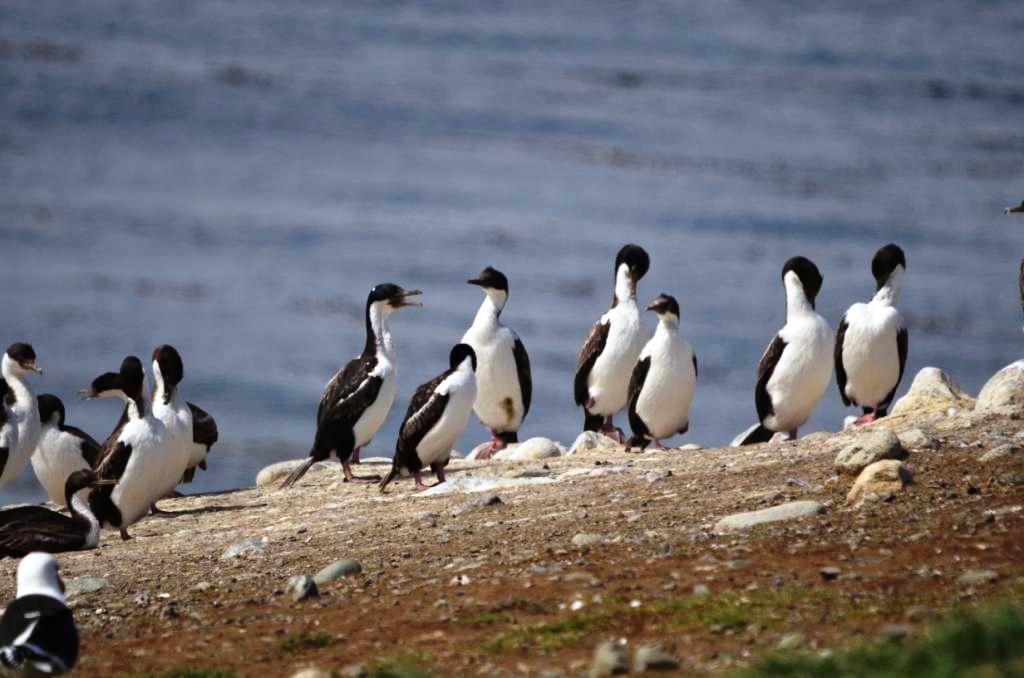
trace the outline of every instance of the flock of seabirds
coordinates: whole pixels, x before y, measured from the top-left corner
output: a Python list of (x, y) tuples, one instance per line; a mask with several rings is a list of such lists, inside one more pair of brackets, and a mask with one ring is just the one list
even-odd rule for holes
[[(64, 404), (54, 394), (34, 395), (25, 377), (40, 371), (31, 345), (17, 342), (7, 349), (0, 364), (0, 489), (31, 465), (51, 500), (68, 508), (69, 516), (38, 505), (0, 510), (0, 557), (24, 557), (17, 568), (17, 596), (0, 619), (0, 666), (55, 675), (69, 671), (78, 656), (78, 636), (53, 553), (96, 548), (102, 527), (116, 529), (128, 540), (127, 528), (158, 508), (155, 503), (191, 480), (219, 436), (214, 418), (180, 396), (184, 365), (176, 348), (163, 344), (152, 352), (153, 390), (148, 390), (142, 360), (126, 356), (117, 372), (102, 373), (80, 394), (85, 398), (118, 397), (126, 403), (122, 415), (103, 445), (66, 422)], [(387, 319), (396, 310), (418, 304), (419, 293), (388, 282), (372, 288), (365, 307), (366, 343), (362, 353), (343, 366), (324, 387), (317, 413), (317, 429), (309, 457), (283, 482), (282, 490), (295, 484), (315, 462), (337, 457), (346, 482), (379, 482), (381, 492), (399, 475), (414, 475), (416, 490), (426, 489), (420, 474), (428, 467), (442, 483), (453, 445), (467, 425), (472, 411), (491, 432), (491, 441), (476, 457), (483, 460), (518, 439), (518, 432), (531, 406), (532, 382), (528, 354), (518, 335), (500, 321), (510, 292), (506, 276), (490, 266), (467, 283), (481, 287), (485, 297), (469, 329), (450, 352), (448, 369), (415, 390), (399, 432), (392, 468), (384, 478), (355, 476), (350, 468), (384, 422), (396, 395), (396, 356)], [(836, 334), (814, 306), (824, 278), (813, 262), (799, 255), (788, 260), (781, 271), (786, 301), (786, 322), (769, 343), (759, 362), (754, 397), (758, 422), (741, 436), (739, 445), (767, 442), (780, 433), (793, 440), (826, 391), (834, 368), (843, 404), (863, 408), (856, 425), (885, 416), (904, 373), (910, 339), (896, 305), (906, 268), (905, 254), (893, 243), (878, 250), (870, 263), (877, 290), (869, 301), (854, 303), (841, 318)], [(574, 381), (574, 402), (584, 410), (584, 430), (600, 432), (637, 449), (687, 431), (698, 375), (697, 354), (679, 331), (680, 309), (675, 297), (661, 293), (645, 307), (659, 318), (653, 335), (642, 322), (636, 287), (651, 265), (645, 249), (631, 243), (619, 250), (614, 263), (614, 295), (611, 307), (595, 322), (578, 356)], [(632, 434), (628, 439), (613, 423), (613, 415), (626, 407)], [(1024, 309), (1024, 260), (1019, 281)], [(1023, 202), (1006, 213), (1024, 213)]]

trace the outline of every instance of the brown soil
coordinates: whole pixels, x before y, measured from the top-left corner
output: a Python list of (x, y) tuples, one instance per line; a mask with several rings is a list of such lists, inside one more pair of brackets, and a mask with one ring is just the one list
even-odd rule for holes
[[(775, 648), (786, 633), (801, 632), (807, 648), (833, 648), (873, 639), (889, 623), (909, 624), (913, 633), (956, 607), (1024, 595), (1024, 452), (984, 464), (977, 457), (1009, 439), (1024, 446), (1019, 420), (934, 416), (913, 422), (895, 416), (873, 426), (917, 427), (939, 438), (939, 450), (912, 450), (907, 464), (916, 480), (892, 501), (849, 510), (844, 502), (853, 478), (834, 476), (835, 453), (859, 433), (815, 434), (798, 442), (744, 448), (630, 454), (618, 447), (532, 463), (454, 463), (449, 477), (463, 474), (520, 476), (541, 473), (555, 477), (573, 468), (596, 472), (542, 484), (500, 489), (501, 503), (452, 513), (481, 494), (415, 496), (408, 480), (396, 482), (383, 497), (374, 486), (340, 484), (340, 468), (311, 474), (290, 491), (255, 489), (162, 502), (176, 517), (149, 517), (131, 530), (135, 539), (123, 543), (109, 532), (98, 550), (60, 556), (64, 577), (98, 576), (110, 579), (111, 587), (71, 598), (83, 640), (77, 676), (107, 676), (189, 666), (228, 669), (247, 676), (284, 675), (308, 665), (328, 669), (397, 659), (443, 675), (579, 673), (587, 668), (597, 641), (624, 637), (632, 648), (651, 641), (670, 646), (687, 673), (721, 672), (747, 665)], [(823, 515), (754, 528), (741, 534), (715, 535), (713, 525), (724, 515), (810, 498), (826, 505)], [(320, 597), (295, 603), (284, 593), (289, 576), (314, 573), (341, 557), (360, 560), (363, 573), (321, 586)], [(264, 553), (230, 560), (220, 557), (228, 546), (254, 535), (267, 538)], [(0, 562), (0, 600), (11, 598), (15, 562)], [(957, 581), (965, 570), (995, 570), (996, 580), (971, 586)], [(578, 532), (601, 534), (606, 542), (579, 548), (571, 540)], [(819, 570), (826, 565), (840, 568), (839, 578), (827, 582)], [(711, 595), (694, 595), (698, 584), (707, 585)]]

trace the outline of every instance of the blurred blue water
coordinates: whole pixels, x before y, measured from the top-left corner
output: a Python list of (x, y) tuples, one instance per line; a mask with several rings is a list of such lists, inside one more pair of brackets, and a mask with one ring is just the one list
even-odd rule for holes
[[(896, 240), (908, 253), (909, 273), (901, 305), (911, 322), (910, 376), (927, 364), (941, 365), (971, 391), (1021, 351), (1020, 318), (1014, 288), (1016, 263), (1024, 252), (1024, 221), (1001, 216), (1000, 209), (1024, 197), (1024, 6), (1018, 2), (890, 4), (701, 2), (428, 2), (70, 2), (38, 0), (0, 5), (0, 234), (4, 341), (32, 340), (47, 373), (34, 384), (65, 399), (70, 420), (102, 438), (118, 417), (115, 403), (79, 403), (72, 394), (131, 352), (146, 357), (157, 343), (173, 342), (186, 358), (186, 396), (217, 416), (222, 439), (195, 490), (249, 485), (259, 465), (308, 450), (321, 385), (362, 346), (361, 307), (371, 284), (389, 280), (424, 289), (426, 307), (396, 315), (394, 329), (400, 356), (400, 398), (369, 453), (389, 455), (408, 396), (417, 384), (444, 368), (448, 350), (472, 319), (481, 294), (463, 281), (490, 263), (509, 274), (513, 294), (504, 319), (522, 335), (534, 363), (535, 402), (523, 433), (571, 441), (582, 423), (570, 395), (575, 354), (590, 325), (611, 300), (611, 261), (619, 245), (631, 240), (649, 247), (654, 262), (639, 294), (673, 293), (681, 300), (684, 330), (701, 356), (701, 378), (688, 440), (721, 445), (754, 420), (752, 386), (757, 359), (785, 314), (778, 269), (794, 253), (812, 257), (826, 276), (818, 306), (834, 323), (849, 304), (872, 293), (869, 259), (879, 245)], [(844, 412), (833, 388), (805, 430), (838, 428)], [(0, 494), (3, 503), (43, 496), (30, 472)], [(475, 420), (458, 446), (464, 451), (486, 436)]]

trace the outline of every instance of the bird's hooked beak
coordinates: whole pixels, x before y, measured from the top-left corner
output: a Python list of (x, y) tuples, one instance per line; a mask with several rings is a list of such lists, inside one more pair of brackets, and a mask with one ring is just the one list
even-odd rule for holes
[(482, 287), (485, 285), (484, 281), (480, 278), (475, 278), (467, 280), (467, 284), (474, 285)]
[(115, 479), (97, 479), (88, 486), (91, 488), (95, 488), (105, 486), (112, 486), (116, 485), (118, 481)]
[(1004, 214), (1020, 213), (1024, 213), (1024, 200), (1018, 205), (1014, 206), (1005, 208)]
[(21, 363), (20, 364), (23, 369), (34, 372), (38, 374), (42, 374), (43, 370), (37, 366), (35, 360), (28, 360)]
[(664, 309), (665, 301), (662, 297), (656, 297), (646, 306), (646, 310), (651, 311), (658, 313)]
[(423, 293), (419, 290), (406, 290), (402, 289), (390, 298), (388, 303), (393, 308), (399, 308), (409, 306), (413, 306), (422, 307), (422, 302), (417, 300), (410, 301), (409, 297), (421, 295)]

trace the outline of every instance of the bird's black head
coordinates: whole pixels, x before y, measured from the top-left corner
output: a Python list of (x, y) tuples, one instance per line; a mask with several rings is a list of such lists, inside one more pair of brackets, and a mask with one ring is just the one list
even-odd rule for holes
[(797, 256), (790, 259), (786, 262), (782, 271), (782, 275), (783, 281), (789, 272), (793, 272), (799, 280), (803, 288), (805, 295), (813, 308), (816, 300), (815, 299), (821, 288), (823, 282), (823, 278), (817, 266), (807, 258), (801, 256)]
[(123, 361), (120, 367), (119, 374), (121, 386), (124, 392), (128, 397), (138, 401), (142, 399), (142, 394), (145, 377), (141, 361), (137, 356), (128, 356)]
[(72, 473), (67, 477), (65, 485), (65, 492), (68, 499), (68, 503), (70, 503), (70, 496), (81, 490), (89, 487), (98, 481), (98, 476), (92, 469), (82, 469)]
[(36, 366), (36, 354), (31, 344), (18, 342), (12, 344), (7, 348), (6, 355), (12, 360), (24, 371), (30, 371), (38, 373), (43, 371)]
[(380, 302), (384, 302), (388, 308), (395, 309), (407, 306), (422, 306), (422, 303), (418, 301), (410, 301), (409, 297), (416, 296), (421, 294), (421, 290), (405, 290), (400, 286), (393, 283), (384, 283), (375, 286), (371, 291), (368, 297), (367, 306)]
[(57, 428), (63, 428), (65, 421), (65, 408), (60, 398), (52, 394), (40, 394), (37, 399), (40, 420), (43, 425), (50, 422), (55, 413), (58, 415), (57, 424)]
[(477, 285), (485, 290), (492, 289), (508, 292), (508, 281), (505, 274), (489, 266), (482, 270), (478, 277), (468, 280), (467, 283), (473, 285)]
[(633, 244), (628, 244), (621, 248), (617, 255), (615, 262), (615, 271), (617, 272), (622, 264), (626, 264), (629, 270), (631, 278), (635, 281), (640, 279), (649, 271), (650, 261), (647, 252), (640, 246)]
[(898, 266), (906, 270), (906, 262), (903, 250), (898, 246), (894, 244), (888, 244), (877, 251), (872, 260), (872, 273), (876, 281), (877, 289), (881, 289)]
[(458, 368), (468, 356), (470, 358), (473, 371), (475, 372), (477, 367), (477, 358), (474, 349), (468, 344), (461, 343), (454, 346), (450, 353), (450, 368), (454, 370)]
[(1020, 213), (1024, 213), (1024, 201), (1020, 201), (1022, 202), (1018, 205), (1005, 208), (1004, 213), (1005, 214)]
[(154, 351), (152, 357), (155, 373), (159, 367), (159, 373), (164, 383), (165, 396), (168, 403), (175, 387), (183, 380), (183, 363), (179, 353), (173, 346), (164, 344), (157, 347)]
[(673, 296), (663, 293), (654, 299), (648, 304), (647, 309), (652, 311), (661, 316), (670, 314), (675, 316), (678, 319), (680, 315), (679, 305)]

